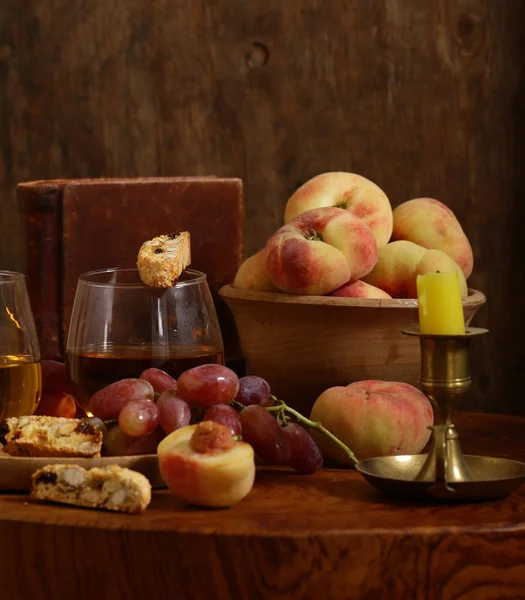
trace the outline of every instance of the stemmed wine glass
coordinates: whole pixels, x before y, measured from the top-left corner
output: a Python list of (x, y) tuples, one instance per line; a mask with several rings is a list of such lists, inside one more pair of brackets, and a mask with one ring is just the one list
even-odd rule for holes
[(73, 308), (66, 350), (66, 367), (70, 390), (84, 410), (89, 414), (89, 399), (97, 391), (115, 381), (125, 378), (136, 378), (146, 369), (152, 367), (160, 368), (176, 378), (187, 369), (205, 363), (224, 364), (224, 348), (217, 316), (205, 274), (198, 271), (187, 269), (173, 288), (159, 289), (146, 286), (141, 282), (137, 269), (112, 268), (85, 273), (79, 277)]
[(0, 271), (0, 419), (32, 414), (40, 401), (42, 382), (39, 345), (33, 316), (23, 274), (9, 271)]

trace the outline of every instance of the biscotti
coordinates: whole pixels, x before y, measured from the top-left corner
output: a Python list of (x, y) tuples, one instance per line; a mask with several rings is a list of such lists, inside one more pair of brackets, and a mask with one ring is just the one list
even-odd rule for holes
[(142, 474), (129, 469), (114, 465), (106, 467), (95, 467), (87, 469), (77, 465), (54, 464), (45, 466), (34, 473), (32, 477), (31, 496), (39, 500), (50, 501), (89, 508), (93, 508), (130, 513), (139, 513), (145, 510), (151, 500), (151, 485), (147, 478)]
[(4, 444), (2, 451), (8, 455), (22, 457), (26, 456), (39, 457), (84, 457), (89, 458), (100, 457), (103, 438), (103, 433), (86, 420), (60, 417), (40, 416), (11, 417), (0, 423), (0, 443)]
[(169, 288), (176, 284), (181, 274), (191, 263), (190, 235), (187, 231), (174, 234), (161, 235), (143, 243), (138, 254), (137, 265), (140, 277), (145, 285), (157, 288)]

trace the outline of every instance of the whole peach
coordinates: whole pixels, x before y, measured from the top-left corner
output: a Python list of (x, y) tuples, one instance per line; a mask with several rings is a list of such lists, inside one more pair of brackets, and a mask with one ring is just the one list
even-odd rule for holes
[(322, 207), (338, 207), (346, 210), (358, 217), (363, 219), (370, 228), (376, 240), (378, 247), (385, 245), (390, 239), (392, 233), (393, 221), (392, 208), (386, 195), (376, 184), (364, 177), (357, 174), (344, 172), (327, 172), (319, 175), (311, 179), (301, 186), (288, 200), (285, 211), (285, 223), (289, 222), (303, 212)]
[(392, 240), (407, 240), (429, 249), (435, 249), (443, 251), (456, 261), (467, 279), (473, 270), (473, 253), (470, 243), (453, 211), (440, 201), (432, 198), (417, 198), (403, 203), (396, 207), (393, 212), (394, 219)]
[(417, 275), (423, 275), (428, 273), (437, 272), (445, 273), (450, 272), (457, 271), (459, 279), (461, 296), (464, 298), (468, 296), (468, 289), (466, 279), (462, 270), (456, 262), (447, 254), (439, 250), (426, 250), (416, 267), (415, 271), (415, 275), (410, 281), (407, 288), (407, 297), (412, 298), (417, 298)]
[(360, 280), (347, 283), (329, 294), (330, 296), (356, 298), (366, 298), (389, 299), (393, 298), (387, 293), (379, 288), (366, 283)]
[(266, 266), (266, 251), (263, 249), (246, 259), (241, 265), (238, 270), (233, 283), (234, 287), (241, 289), (264, 292), (279, 292), (278, 288), (271, 281), (267, 273)]
[[(429, 428), (433, 423), (433, 411), (429, 400), (421, 391), (406, 383), (366, 380), (353, 383), (345, 387), (339, 386), (330, 388), (320, 395), (313, 406), (310, 418), (315, 421), (319, 421), (353, 451), (359, 460), (377, 456), (416, 454), (422, 451), (430, 436)], [(342, 451), (326, 437), (312, 430), (312, 435), (325, 456), (343, 465), (352, 464)]]
[(373, 270), (363, 278), (365, 282), (381, 289), (388, 293), (393, 298), (406, 298), (411, 297), (413, 286), (416, 279), (416, 269), (426, 250), (417, 244), (407, 241), (396, 241), (388, 244), (379, 249), (377, 262)]
[(336, 289), (345, 283), (359, 279), (373, 268), (377, 259), (377, 244), (370, 229), (363, 220), (340, 208), (320, 208), (303, 213), (278, 230), (269, 240), (266, 246), (266, 267), (268, 274), (274, 285), (284, 292), (300, 294), (324, 295)]
[(439, 250), (428, 250), (411, 242), (400, 240), (402, 241), (391, 242), (379, 250), (378, 259), (374, 268), (364, 279), (365, 282), (381, 289), (388, 293), (394, 298), (417, 298), (417, 276), (432, 272), (449, 272), (458, 271), (461, 293), (462, 297), (466, 297), (468, 293), (467, 283), (463, 272), (457, 263), (447, 254)]

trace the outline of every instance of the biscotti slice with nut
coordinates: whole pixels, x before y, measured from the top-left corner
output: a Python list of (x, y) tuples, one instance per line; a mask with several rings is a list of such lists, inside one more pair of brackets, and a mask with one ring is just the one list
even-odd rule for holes
[(0, 441), (5, 444), (2, 450), (9, 455), (21, 457), (27, 456), (36, 457), (84, 457), (89, 458), (100, 457), (103, 438), (103, 433), (86, 420), (61, 417), (39, 416), (10, 417), (0, 424)]
[(189, 232), (182, 232), (174, 234), (161, 235), (143, 243), (139, 251), (137, 263), (140, 277), (143, 283), (148, 286), (158, 288), (169, 288), (176, 284), (181, 274), (191, 264), (191, 257), (190, 236)]
[(78, 465), (70, 465), (57, 464), (44, 466), (32, 475), (32, 483), (31, 496), (37, 499), (84, 507), (131, 513), (139, 513), (145, 510), (151, 500), (151, 484), (144, 475), (135, 471), (114, 465), (106, 467), (94, 467), (88, 470)]

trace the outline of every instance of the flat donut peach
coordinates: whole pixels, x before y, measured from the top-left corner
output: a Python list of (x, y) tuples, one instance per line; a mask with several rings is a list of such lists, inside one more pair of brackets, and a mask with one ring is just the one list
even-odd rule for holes
[(343, 172), (329, 172), (314, 177), (298, 188), (288, 201), (286, 206), (284, 219), (286, 224), (300, 214), (316, 208), (327, 207), (336, 207), (345, 209), (354, 215), (364, 220), (372, 232), (379, 248), (387, 244), (391, 237), (393, 226), (393, 217), (390, 202), (385, 193), (373, 182), (358, 174)]
[(278, 230), (269, 240), (266, 246), (266, 269), (269, 277), (275, 286), (284, 292), (297, 294), (324, 295), (333, 291), (349, 281), (355, 281), (370, 272), (376, 263), (378, 251), (375, 239), (370, 229), (363, 220), (340, 208), (328, 207), (313, 210), (303, 213)]
[(393, 212), (394, 222), (392, 241), (406, 240), (417, 244), (425, 248), (439, 250), (446, 253), (459, 265), (467, 279), (473, 271), (473, 253), (470, 243), (453, 211), (440, 201), (430, 198), (417, 198), (403, 203), (396, 207)]

